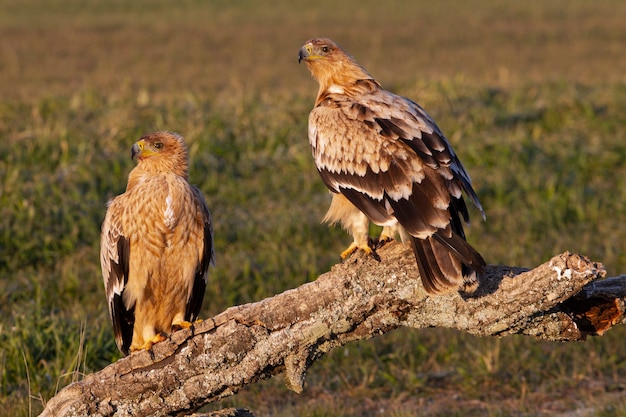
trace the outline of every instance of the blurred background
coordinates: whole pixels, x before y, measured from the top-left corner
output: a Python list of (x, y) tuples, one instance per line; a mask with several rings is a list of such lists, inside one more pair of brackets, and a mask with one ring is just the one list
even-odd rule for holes
[[(626, 272), (626, 133), (626, 3), (618, 0), (444, 1), (306, 1), (93, 0), (0, 0), (0, 415), (35, 416), (56, 391), (119, 358), (108, 317), (99, 264), (99, 234), (107, 200), (124, 191), (131, 168), (130, 147), (143, 133), (168, 129), (185, 135), (190, 151), (190, 178), (204, 193), (214, 216), (217, 266), (211, 270), (202, 316), (209, 317), (232, 305), (259, 300), (312, 280), (329, 269), (352, 239), (344, 231), (319, 224), (330, 198), (314, 167), (307, 139), (307, 118), (318, 88), (305, 66), (297, 63), (297, 50), (309, 37), (331, 37), (353, 55), (384, 87), (419, 102), (439, 124), (469, 172), (488, 217), (484, 223), (475, 209), (467, 237), (489, 263), (533, 267), (568, 249), (604, 263), (610, 277)], [(626, 371), (625, 330), (619, 326), (604, 336), (576, 344), (546, 343), (523, 337), (485, 339), (445, 329), (403, 330), (334, 350), (309, 369), (304, 394), (289, 393), (280, 377), (256, 384), (209, 408), (247, 407), (260, 416), (535, 416), (552, 415), (615, 416), (626, 414)]]

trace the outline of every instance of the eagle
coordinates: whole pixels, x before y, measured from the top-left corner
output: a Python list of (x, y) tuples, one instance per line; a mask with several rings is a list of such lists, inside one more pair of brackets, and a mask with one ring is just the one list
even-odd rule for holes
[(477, 274), (484, 270), (485, 260), (466, 240), (462, 222), (469, 223), (469, 212), (463, 197), (464, 192), (485, 218), (484, 211), (472, 186), (470, 177), (439, 127), (420, 105), (409, 99), (387, 91), (350, 55), (329, 38), (315, 38), (306, 42), (299, 50), (298, 61), (305, 62), (313, 77), (319, 84), (319, 91), (308, 121), (308, 136), (315, 163), (322, 180), (334, 195), (326, 220), (340, 223), (352, 232), (355, 241), (341, 255), (346, 256), (358, 248), (370, 254), (376, 250), (369, 246), (363, 231), (364, 219), (393, 230), (400, 230), (411, 242), (424, 288), (430, 294), (440, 294), (458, 290), (471, 291), (477, 287)]
[(109, 201), (102, 226), (100, 259), (105, 291), (117, 346), (125, 356), (136, 350), (148, 349), (178, 329), (189, 327), (199, 314), (205, 293), (209, 265), (214, 263), (213, 226), (210, 212), (200, 190), (188, 182), (188, 153), (183, 137), (173, 132), (155, 132), (142, 137), (131, 147), (131, 158), (139, 161), (129, 175), (125, 192)]

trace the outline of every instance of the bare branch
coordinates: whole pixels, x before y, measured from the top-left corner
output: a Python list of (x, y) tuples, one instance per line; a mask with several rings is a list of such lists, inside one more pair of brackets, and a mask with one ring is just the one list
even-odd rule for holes
[(500, 337), (512, 334), (523, 334), (546, 340), (559, 341), (583, 340), (589, 335), (600, 335), (613, 326), (624, 322), (624, 302), (626, 298), (626, 276), (591, 282), (606, 275), (603, 266), (578, 255), (563, 253), (533, 270), (504, 266), (489, 266), (474, 294), (455, 293), (441, 296), (427, 296), (421, 285), (414, 259), (408, 248), (398, 243), (389, 243), (379, 250), (382, 263), (366, 256), (354, 256), (314, 281), (259, 302), (233, 307), (213, 318), (197, 324), (192, 329), (178, 331), (169, 339), (154, 346), (152, 350), (135, 353), (78, 382), (69, 385), (48, 402), (42, 416), (111, 415), (123, 416), (166, 415), (190, 413), (205, 404), (233, 394), (246, 385), (284, 372), (288, 387), (297, 392), (302, 392), (306, 369), (326, 352), (351, 341), (370, 338), (402, 326), (421, 328), (434, 326), (452, 328), (478, 335)]

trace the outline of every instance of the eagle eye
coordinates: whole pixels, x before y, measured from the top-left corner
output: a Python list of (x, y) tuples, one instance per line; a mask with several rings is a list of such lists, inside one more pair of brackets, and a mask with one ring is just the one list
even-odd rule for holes
[(154, 143), (154, 147), (157, 149), (162, 149), (163, 147), (163, 143), (159, 142), (155, 142), (157, 143)]
[(328, 46), (324, 46), (321, 48), (322, 52), (327, 53), (331, 50), (330, 49)]

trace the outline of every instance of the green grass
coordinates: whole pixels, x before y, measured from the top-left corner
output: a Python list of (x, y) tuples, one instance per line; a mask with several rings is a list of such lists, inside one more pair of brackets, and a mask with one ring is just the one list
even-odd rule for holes
[[(204, 191), (215, 219), (217, 266), (212, 270), (202, 315), (207, 317), (231, 305), (258, 300), (311, 280), (328, 270), (351, 239), (342, 231), (319, 224), (330, 199), (313, 166), (306, 135), (307, 116), (318, 87), (295, 58), (300, 43), (317, 34), (334, 37), (388, 88), (421, 102), (444, 130), (470, 173), (488, 217), (483, 224), (475, 210), (468, 238), (490, 262), (532, 267), (567, 249), (603, 262), (612, 276), (625, 272), (626, 211), (626, 75), (624, 5), (618, 1), (481, 2), (481, 8), (455, 1), (431, 2), (284, 2), (268, 8), (253, 2), (121, 2), (44, 1), (0, 2), (0, 287), (0, 415), (32, 416), (63, 386), (119, 358), (108, 319), (99, 269), (99, 231), (107, 199), (122, 192), (132, 165), (128, 149), (141, 134), (161, 129), (178, 131), (187, 138), (191, 159), (191, 180)], [(626, 354), (622, 348), (625, 330), (620, 326), (603, 337), (576, 344), (545, 343), (526, 338), (484, 339), (443, 329), (403, 330), (335, 350), (311, 367), (303, 395), (288, 393), (280, 378), (256, 384), (215, 406), (246, 406), (261, 415), (289, 416), (536, 415), (592, 406), (597, 417), (625, 414)]]

